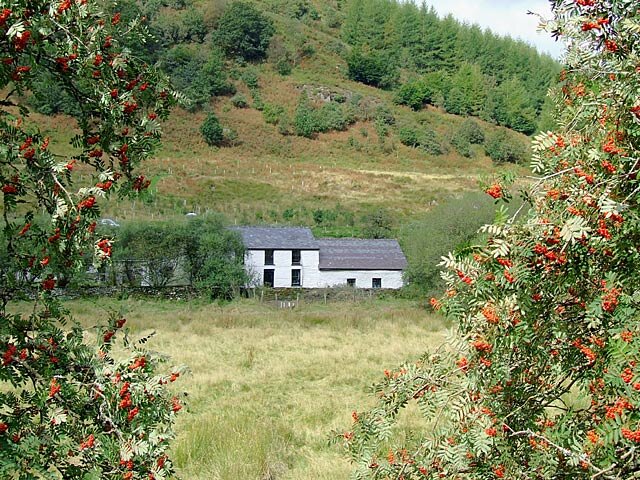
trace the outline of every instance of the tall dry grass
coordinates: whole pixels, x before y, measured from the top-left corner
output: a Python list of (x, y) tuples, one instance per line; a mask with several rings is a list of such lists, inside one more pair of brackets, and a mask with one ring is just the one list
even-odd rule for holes
[(192, 373), (180, 381), (177, 387), (187, 392), (188, 411), (180, 417), (173, 456), (183, 479), (260, 480), (332, 480), (348, 478), (350, 467), (339, 448), (328, 443), (331, 431), (347, 429), (351, 422), (351, 411), (368, 406), (372, 399), (366, 388), (380, 378), (383, 371), (442, 343), (444, 326), (441, 320), (408, 301), (371, 299), (367, 301), (301, 305), (293, 310), (282, 310), (250, 299), (222, 306), (201, 302), (183, 302), (123, 300), (70, 301), (69, 306), (76, 317), (89, 326), (110, 309), (123, 310), (134, 336), (157, 332), (148, 347), (171, 355), (173, 364), (188, 364)]

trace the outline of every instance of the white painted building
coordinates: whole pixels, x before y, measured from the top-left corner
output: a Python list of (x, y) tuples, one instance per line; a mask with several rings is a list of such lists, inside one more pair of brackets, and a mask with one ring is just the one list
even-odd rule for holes
[(245, 266), (252, 279), (252, 286), (268, 285), (277, 288), (299, 287), (304, 288), (321, 288), (347, 285), (359, 288), (373, 288), (396, 289), (403, 287), (403, 272), (407, 264), (406, 259), (397, 241), (389, 239), (372, 240), (364, 239), (315, 239), (310, 229), (298, 227), (235, 227), (241, 235), (246, 248)]

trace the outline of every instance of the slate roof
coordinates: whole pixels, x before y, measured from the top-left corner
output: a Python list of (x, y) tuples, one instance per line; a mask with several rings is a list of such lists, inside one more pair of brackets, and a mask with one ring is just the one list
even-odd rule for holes
[(406, 259), (397, 241), (392, 239), (319, 239), (320, 253), (320, 270), (404, 270), (407, 265)]
[(318, 250), (319, 246), (317, 241), (309, 228), (297, 227), (232, 227), (232, 229), (239, 232), (247, 249), (263, 249), (286, 250), (294, 249), (307, 250)]

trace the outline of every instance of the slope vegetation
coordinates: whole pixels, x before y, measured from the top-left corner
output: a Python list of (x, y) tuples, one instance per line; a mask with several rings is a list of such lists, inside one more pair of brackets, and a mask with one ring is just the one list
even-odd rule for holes
[[(126, 0), (117, 6), (125, 19), (144, 14), (158, 40), (153, 45), (131, 45), (151, 62), (157, 62), (192, 100), (191, 105), (175, 112), (165, 126), (165, 147), (146, 168), (154, 180), (149, 194), (135, 203), (113, 200), (106, 213), (122, 219), (140, 217), (166, 217), (191, 212), (220, 211), (237, 223), (288, 223), (320, 225), (339, 234), (352, 234), (362, 218), (381, 211), (399, 226), (442, 200), (476, 187), (478, 179), (508, 168), (522, 169), (527, 162), (527, 135), (547, 123), (544, 95), (558, 68), (555, 62), (527, 45), (438, 16), (432, 9), (386, 0), (359, 0), (316, 2), (301, 0), (266, 0), (243, 4), (218, 0), (211, 2), (173, 0), (136, 2)], [(60, 114), (74, 112), (71, 105), (55, 95), (54, 83), (43, 81), (43, 88), (29, 99), (42, 112), (56, 117), (41, 117), (61, 152), (70, 153), (65, 143), (73, 133), (73, 120)], [(214, 147), (200, 135), (201, 123), (214, 114), (223, 129)], [(247, 27), (247, 38), (236, 37)]]

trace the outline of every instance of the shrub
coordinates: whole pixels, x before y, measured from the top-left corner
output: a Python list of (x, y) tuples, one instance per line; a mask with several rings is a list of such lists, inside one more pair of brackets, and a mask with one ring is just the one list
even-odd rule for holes
[(429, 130), (424, 130), (419, 133), (418, 139), (419, 147), (428, 153), (434, 155), (441, 155), (446, 153), (446, 149), (436, 132)]
[(342, 131), (346, 130), (349, 125), (355, 121), (355, 117), (348, 105), (340, 104), (333, 102), (324, 103), (320, 108), (315, 108), (311, 103), (305, 94), (301, 99), (295, 113), (294, 126), (296, 135), (312, 138), (318, 133), (323, 133), (333, 130)]
[(277, 124), (285, 113), (285, 111), (282, 106), (265, 103), (262, 111), (265, 122), (273, 125)]
[(308, 58), (312, 57), (316, 51), (313, 45), (306, 37), (302, 37), (302, 38), (298, 45), (296, 49), (296, 54), (298, 58), (298, 62), (301, 59)]
[(292, 208), (288, 208), (283, 211), (282, 216), (284, 220), (289, 222), (293, 220), (296, 216), (297, 214), (297, 210)]
[(193, 42), (202, 43), (207, 33), (207, 28), (205, 23), (203, 14), (198, 10), (192, 7), (191, 7), (182, 14), (183, 33), (184, 41), (187, 42)]
[(223, 130), (223, 144), (229, 146), (238, 146), (241, 142), (238, 135), (237, 131), (233, 128), (225, 127)]
[(200, 127), (200, 131), (206, 143), (210, 146), (219, 146), (223, 143), (224, 139), (224, 130), (217, 117), (213, 113), (209, 113), (207, 117)]
[(315, 7), (306, 0), (280, 0), (272, 3), (271, 7), (274, 12), (285, 15), (293, 19), (300, 20), (319, 20), (319, 15)]
[(312, 212), (313, 221), (316, 225), (321, 226), (331, 226), (336, 220), (338, 216), (336, 211), (328, 209), (317, 209)]
[(247, 86), (251, 90), (256, 90), (260, 88), (259, 81), (259, 76), (258, 72), (255, 68), (251, 67), (243, 70), (241, 74), (241, 79)]
[(376, 121), (389, 126), (395, 125), (395, 118), (393, 114), (387, 105), (381, 104), (376, 107), (374, 117)]
[(230, 101), (231, 101), (232, 105), (237, 108), (248, 108), (249, 106), (247, 99), (242, 93), (238, 93), (232, 97)]
[(440, 276), (440, 259), (451, 251), (460, 252), (478, 237), (478, 228), (494, 219), (495, 205), (491, 198), (479, 192), (470, 192), (457, 197), (447, 199), (434, 207), (422, 218), (402, 227), (400, 231), (399, 239), (409, 264), (405, 272), (405, 279), (411, 291), (416, 295), (441, 295), (444, 290), (445, 282)]
[(470, 118), (466, 118), (463, 122), (457, 131), (455, 135), (462, 137), (471, 144), (483, 144), (485, 140), (485, 135), (483, 130), (477, 122)]
[(311, 138), (319, 131), (315, 110), (312, 106), (307, 98), (303, 97), (297, 107), (295, 113), (293, 122), (296, 135)]
[(445, 153), (445, 148), (435, 131), (427, 130), (419, 130), (414, 127), (408, 126), (399, 128), (398, 137), (402, 144), (415, 148), (420, 148), (424, 150), (429, 154), (438, 155)]
[(284, 112), (280, 117), (278, 123), (278, 131), (281, 135), (285, 136), (294, 133), (294, 128), (291, 120), (289, 116)]
[(384, 138), (388, 136), (389, 132), (389, 128), (387, 124), (381, 121), (376, 119), (374, 123), (374, 127), (380, 141), (384, 141)]
[(235, 1), (227, 6), (217, 25), (217, 29), (213, 34), (213, 42), (223, 50), (228, 57), (239, 57), (247, 61), (262, 60), (266, 55), (270, 40), (275, 30), (271, 21), (251, 4), (239, 1)]
[(473, 151), (470, 146), (473, 144), (480, 144), (484, 143), (485, 136), (483, 131), (476, 121), (470, 118), (467, 118), (454, 133), (451, 139), (451, 144), (461, 155), (469, 158), (473, 156)]
[(526, 162), (528, 156), (526, 148), (516, 139), (509, 135), (506, 131), (501, 129), (488, 139), (485, 145), (486, 154), (493, 160), (498, 163), (513, 163), (517, 164)]
[(346, 130), (349, 125), (354, 122), (354, 118), (348, 115), (348, 111), (342, 105), (332, 102), (328, 102), (321, 106), (320, 110), (316, 110), (317, 120), (317, 127), (320, 132), (325, 132), (333, 130), (340, 131)]
[(219, 21), (224, 12), (225, 7), (228, 2), (227, 0), (212, 0), (214, 1), (205, 2), (199, 5), (203, 12), (204, 22), (206, 26), (208, 31), (212, 32)]
[(418, 137), (418, 133), (416, 129), (412, 127), (401, 127), (398, 132), (398, 136), (401, 143), (407, 146), (414, 147), (418, 147), (420, 144)]
[(274, 66), (276, 70), (280, 75), (285, 76), (290, 74), (294, 65), (294, 54), (290, 51), (282, 37), (276, 36), (271, 42), (268, 51), (268, 56), (269, 60)]
[(451, 137), (451, 144), (459, 154), (465, 157), (470, 158), (473, 156), (473, 152), (471, 148), (471, 144), (468, 139), (466, 135), (462, 134), (459, 130)]
[(408, 106), (414, 110), (420, 110), (426, 103), (430, 103), (431, 99), (431, 95), (425, 83), (420, 80), (413, 80), (407, 82), (401, 86), (394, 97), (394, 101), (396, 104)]
[(340, 27), (342, 22), (341, 16), (333, 9), (328, 9), (324, 15), (324, 22), (327, 27), (331, 29), (336, 29)]
[[(205, 23), (203, 14), (197, 9), (191, 7), (186, 10), (182, 11), (171, 9), (158, 9), (151, 13), (154, 19), (151, 25), (154, 36), (157, 38), (161, 46), (168, 47), (183, 43), (202, 43), (207, 33), (207, 28)], [(154, 8), (147, 4), (144, 9)]]
[(285, 76), (290, 75), (292, 71), (293, 67), (293, 61), (288, 58), (279, 58), (275, 64), (276, 70), (280, 75)]

